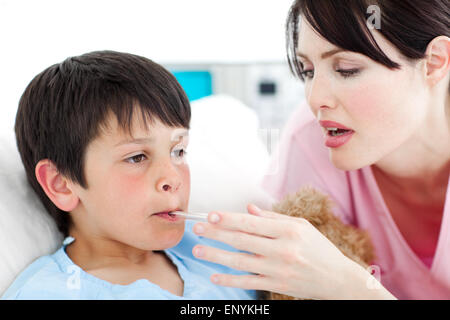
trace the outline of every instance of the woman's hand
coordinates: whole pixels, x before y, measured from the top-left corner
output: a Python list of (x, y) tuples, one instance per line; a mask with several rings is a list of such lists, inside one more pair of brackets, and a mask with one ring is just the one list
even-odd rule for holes
[(324, 236), (305, 219), (291, 217), (267, 211), (263, 211), (253, 205), (249, 205), (247, 209), (250, 214), (219, 212), (211, 212), (208, 216), (209, 223), (197, 223), (194, 227), (194, 232), (199, 235), (223, 242), (248, 253), (238, 252), (230, 252), (215, 248), (199, 245), (193, 247), (193, 253), (195, 257), (224, 265), (235, 269), (254, 273), (249, 275), (237, 275), (217, 274), (211, 275), (211, 281), (219, 285), (249, 289), (270, 291), (306, 299), (357, 299), (362, 292), (368, 290), (366, 284), (370, 274), (354, 262), (345, 256)]

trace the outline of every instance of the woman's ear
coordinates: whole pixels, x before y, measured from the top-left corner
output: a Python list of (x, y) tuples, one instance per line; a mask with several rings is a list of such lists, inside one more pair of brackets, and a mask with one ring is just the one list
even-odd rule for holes
[(428, 83), (432, 86), (434, 86), (444, 78), (447, 77), (450, 71), (450, 38), (445, 36), (440, 36), (433, 39), (429, 44), (426, 51), (426, 78)]
[(59, 172), (54, 164), (49, 159), (43, 159), (38, 162), (35, 168), (35, 174), (39, 183), (50, 200), (60, 209), (67, 212), (74, 210), (78, 204), (79, 200), (78, 196), (73, 191), (71, 187), (70, 181)]

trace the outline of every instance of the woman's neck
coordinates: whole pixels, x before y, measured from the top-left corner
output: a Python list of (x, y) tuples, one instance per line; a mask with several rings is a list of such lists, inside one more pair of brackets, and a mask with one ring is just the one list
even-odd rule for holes
[(419, 207), (425, 208), (438, 207), (440, 208), (445, 200), (450, 174), (450, 160), (439, 169), (434, 171), (430, 170), (422, 171), (422, 174), (413, 174), (406, 176), (399, 175), (394, 172), (386, 171), (376, 165), (371, 166), (378, 183), (389, 187), (389, 192), (400, 200), (404, 199), (410, 206), (418, 208)]
[(429, 109), (430, 111), (422, 127), (418, 129), (416, 134), (402, 144), (399, 148), (375, 163), (372, 167), (385, 182), (390, 184), (393, 188), (397, 188), (400, 193), (418, 197), (429, 198), (437, 197), (438, 192), (442, 198), (442, 192), (445, 192), (449, 181), (450, 171), (450, 95), (447, 95), (445, 99), (431, 103)]

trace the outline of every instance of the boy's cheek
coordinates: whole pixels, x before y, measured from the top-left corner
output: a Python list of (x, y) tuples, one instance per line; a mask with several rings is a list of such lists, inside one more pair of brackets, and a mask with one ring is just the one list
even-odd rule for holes
[(190, 169), (188, 165), (189, 164), (184, 164), (181, 171), (183, 183), (186, 187), (190, 188)]
[[(155, 187), (156, 182), (149, 179), (143, 179), (142, 176), (117, 176), (112, 176), (108, 179), (100, 192), (104, 193), (104, 201), (109, 202), (110, 204), (114, 203), (120, 207), (126, 206), (128, 207), (132, 204), (137, 205), (138, 203), (142, 203), (143, 199), (149, 199), (157, 193)], [(188, 205), (190, 193), (190, 185), (191, 181), (190, 172), (188, 165), (183, 165), (179, 171), (182, 185), (181, 189), (178, 195), (182, 203), (185, 202), (186, 206)]]
[(114, 179), (110, 180), (105, 187), (108, 189), (115, 189), (110, 191), (111, 197), (119, 196), (128, 197), (135, 195), (141, 191), (149, 192), (151, 189), (151, 182), (146, 180), (139, 176), (127, 175), (129, 176), (123, 175), (117, 175)]
[(184, 171), (183, 172), (183, 184), (185, 192), (184, 196), (186, 200), (186, 209), (187, 207), (189, 202), (190, 194), (190, 188), (191, 184), (190, 179), (190, 172), (189, 167), (186, 163), (186, 167)]

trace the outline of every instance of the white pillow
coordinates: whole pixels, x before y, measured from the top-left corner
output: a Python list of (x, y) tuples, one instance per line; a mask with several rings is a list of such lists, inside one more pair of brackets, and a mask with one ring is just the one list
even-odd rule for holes
[[(190, 136), (190, 144), (188, 148), (188, 160), (191, 170), (191, 193), (189, 210), (193, 212), (207, 212), (213, 210), (224, 210), (234, 212), (246, 212), (247, 203), (252, 202), (263, 207), (268, 207), (268, 198), (259, 186), (269, 160), (266, 148), (258, 137), (258, 122), (256, 113), (236, 99), (226, 96), (211, 96), (193, 102)], [(13, 132), (0, 134), (0, 296), (4, 292), (18, 274), (29, 264), (39, 256), (52, 253), (60, 246), (63, 239), (55, 224), (27, 182), (23, 166), (18, 153)]]
[(0, 253), (0, 295), (4, 292), (17, 275), (21, 271), (31, 262), (40, 256), (53, 252), (60, 246), (62, 237), (52, 219), (43, 206), (37, 196), (27, 182), (25, 173), (15, 142), (14, 133), (3, 133), (0, 137)]
[(246, 205), (250, 202), (269, 209), (271, 201), (261, 188), (260, 183), (268, 167), (269, 157), (266, 146), (262, 142), (258, 135), (258, 117), (254, 111), (235, 98), (223, 95), (205, 97), (192, 102), (192, 115), (190, 135), (190, 140), (187, 157), (191, 172), (191, 194), (189, 210), (195, 212), (207, 212), (213, 210), (221, 210), (235, 212), (246, 212)]

